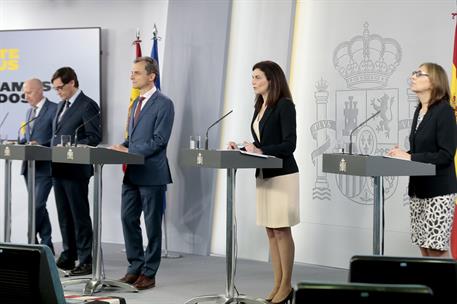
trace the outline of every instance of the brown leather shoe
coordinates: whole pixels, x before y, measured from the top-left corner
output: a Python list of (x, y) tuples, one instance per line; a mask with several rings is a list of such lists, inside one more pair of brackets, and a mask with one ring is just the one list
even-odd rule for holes
[(149, 289), (155, 287), (156, 284), (155, 279), (156, 278), (151, 278), (142, 274), (139, 277), (133, 285), (136, 289), (141, 290)]
[(130, 274), (128, 273), (124, 275), (125, 276), (118, 280), (123, 283), (132, 284), (136, 282), (138, 280), (139, 276), (134, 274)]

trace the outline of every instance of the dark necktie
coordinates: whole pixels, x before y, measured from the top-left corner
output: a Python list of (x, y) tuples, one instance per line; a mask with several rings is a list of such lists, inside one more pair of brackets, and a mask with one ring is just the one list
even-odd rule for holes
[(144, 96), (140, 96), (139, 99), (139, 101), (135, 110), (134, 117), (134, 126), (136, 126), (139, 116), (141, 111), (142, 103), (145, 98)]

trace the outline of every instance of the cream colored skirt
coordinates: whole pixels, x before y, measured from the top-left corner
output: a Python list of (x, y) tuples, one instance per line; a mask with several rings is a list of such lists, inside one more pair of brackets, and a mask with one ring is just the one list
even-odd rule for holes
[(256, 189), (257, 225), (272, 228), (290, 227), (300, 223), (299, 214), (299, 173), (294, 173), (292, 174), (284, 175), (271, 178), (262, 179), (260, 175), (256, 180)]

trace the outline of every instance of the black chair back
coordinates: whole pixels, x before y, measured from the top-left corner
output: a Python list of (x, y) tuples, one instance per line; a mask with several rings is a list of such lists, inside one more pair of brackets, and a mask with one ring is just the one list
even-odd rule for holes
[(327, 303), (350, 304), (384, 304), (389, 303), (418, 304), (434, 303), (431, 289), (423, 285), (403, 285), (381, 284), (353, 283), (333, 283), (311, 282), (302, 282), (297, 285), (294, 304), (316, 304)]
[(427, 286), (432, 289), (436, 303), (457, 303), (457, 262), (451, 259), (410, 257), (369, 256), (354, 256), (350, 262), (349, 282), (370, 283), (407, 284), (419, 284)]

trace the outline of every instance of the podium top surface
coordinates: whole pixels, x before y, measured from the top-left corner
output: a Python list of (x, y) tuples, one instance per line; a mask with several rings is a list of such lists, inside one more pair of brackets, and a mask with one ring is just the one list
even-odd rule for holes
[(31, 145), (9, 144), (0, 144), (0, 159), (13, 160), (32, 160), (51, 161), (52, 155), (51, 148), (45, 146), (37, 145)]
[(339, 153), (334, 153), (332, 154), (323, 154), (322, 171), (328, 173), (362, 176), (418, 176), (435, 175), (436, 173), (435, 165), (431, 164), (412, 161), (381, 156), (374, 156)]
[(52, 162), (62, 163), (85, 164), (144, 164), (144, 156), (136, 154), (121, 152), (104, 147), (78, 146), (76, 147), (72, 146), (68, 147), (58, 146), (52, 147)]
[(210, 168), (221, 168), (219, 169), (228, 168), (282, 168), (282, 159), (270, 156), (266, 157), (255, 156), (241, 153), (240, 151), (234, 150), (213, 150), (185, 149), (180, 151), (179, 160), (180, 164), (186, 166)]

